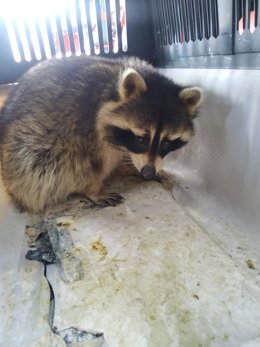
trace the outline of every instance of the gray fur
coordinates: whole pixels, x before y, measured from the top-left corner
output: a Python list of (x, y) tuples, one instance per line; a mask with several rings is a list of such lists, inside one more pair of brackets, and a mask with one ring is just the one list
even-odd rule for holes
[[(102, 191), (103, 182), (123, 160), (122, 150), (106, 142), (101, 122), (109, 123), (111, 117), (119, 115), (129, 107), (134, 114), (132, 99), (136, 100), (142, 96), (122, 100), (120, 93), (120, 80), (123, 73), (128, 67), (136, 69), (144, 79), (148, 89), (153, 91), (151, 98), (161, 89), (170, 83), (167, 79), (159, 75), (152, 67), (137, 59), (113, 60), (74, 56), (76, 57), (58, 59), (54, 58), (38, 65), (27, 72), (21, 79), (18, 86), (11, 93), (1, 113), (0, 122), (0, 153), (2, 176), (6, 189), (15, 202), (25, 209), (34, 212), (42, 211), (66, 199), (68, 195), (75, 192), (84, 194), (96, 203), (105, 204), (114, 204), (121, 202), (121, 198), (114, 195), (107, 196)], [(184, 107), (178, 96), (182, 88), (172, 83), (172, 99), (177, 108)], [(192, 124), (186, 115), (181, 115), (183, 119), (175, 120), (178, 128), (184, 122), (192, 129)], [(138, 115), (138, 125), (153, 122), (152, 118), (141, 119)], [(140, 108), (143, 103), (138, 102), (136, 114), (140, 114)]]

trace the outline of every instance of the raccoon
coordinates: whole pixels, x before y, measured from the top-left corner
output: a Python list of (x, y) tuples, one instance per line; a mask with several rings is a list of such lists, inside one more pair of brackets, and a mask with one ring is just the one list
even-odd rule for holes
[(124, 201), (118, 193), (104, 193), (103, 183), (121, 163), (132, 164), (145, 179), (154, 179), (162, 167), (162, 160), (169, 152), (177, 150), (186, 144), (194, 133), (193, 119), (198, 114), (198, 107), (201, 101), (201, 90), (196, 87), (182, 87), (162, 75), (153, 67), (147, 63), (136, 58), (111, 59), (82, 56), (74, 56), (59, 59), (55, 58), (41, 63), (30, 69), (20, 80), (9, 96), (0, 116), (0, 157), (2, 178), (7, 191), (13, 200), (23, 209), (37, 213), (66, 200), (71, 193), (83, 194), (99, 206), (116, 205)]

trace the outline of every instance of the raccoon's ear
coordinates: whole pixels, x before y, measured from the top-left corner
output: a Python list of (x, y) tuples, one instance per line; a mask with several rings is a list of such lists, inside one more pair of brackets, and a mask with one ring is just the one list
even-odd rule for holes
[(130, 97), (139, 95), (146, 91), (147, 87), (145, 82), (143, 78), (137, 71), (132, 68), (127, 68), (123, 73), (121, 79), (119, 83), (119, 94), (122, 99), (126, 99)]
[(198, 87), (189, 87), (182, 89), (181, 92), (180, 91), (179, 96), (183, 102), (191, 116), (193, 117), (202, 101), (202, 90)]

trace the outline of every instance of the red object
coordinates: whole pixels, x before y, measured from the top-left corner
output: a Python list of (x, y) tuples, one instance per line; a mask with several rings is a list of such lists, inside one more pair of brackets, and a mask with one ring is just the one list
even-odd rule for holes
[(244, 31), (243, 24), (243, 17), (241, 17), (238, 23), (238, 30), (240, 35), (242, 35), (243, 31)]
[(68, 34), (63, 34), (63, 39), (66, 53), (70, 53), (71, 52), (69, 40)]
[(122, 12), (121, 26), (122, 28), (125, 27), (126, 23), (126, 19), (125, 12), (126, 11), (122, 10), (123, 14)]
[(252, 34), (255, 30), (256, 29), (255, 24), (255, 10), (251, 11), (250, 12), (250, 31)]

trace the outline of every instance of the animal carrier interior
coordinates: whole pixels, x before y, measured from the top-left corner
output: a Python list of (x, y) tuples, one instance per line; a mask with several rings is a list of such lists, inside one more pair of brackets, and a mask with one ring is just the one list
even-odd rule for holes
[(114, 58), (125, 56), (135, 56), (148, 61), (158, 68), (160, 73), (184, 86), (197, 86), (203, 89), (203, 97), (199, 117), (195, 119), (195, 135), (187, 146), (165, 157), (162, 182), (145, 181), (138, 177), (122, 177), (109, 181), (108, 188), (118, 190), (125, 198), (125, 202), (115, 207), (97, 208), (81, 198), (75, 197), (56, 207), (44, 217), (17, 211), (10, 200), (2, 183), (0, 197), (0, 229), (1, 309), (0, 346), (21, 347), (101, 346), (114, 347), (260, 347), (260, 104), (260, 33), (259, 24), (260, 8), (258, 0), (128, 0), (4, 1), (0, 5), (0, 102), (2, 108), (10, 91), (16, 87), (21, 75), (32, 66), (54, 56), (90, 55)]

